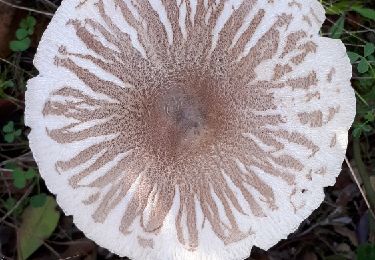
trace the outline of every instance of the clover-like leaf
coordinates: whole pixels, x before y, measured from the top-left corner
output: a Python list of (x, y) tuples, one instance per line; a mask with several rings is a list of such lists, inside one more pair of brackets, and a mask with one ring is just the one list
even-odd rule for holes
[(369, 56), (375, 52), (375, 45), (372, 43), (367, 43), (364, 47), (364, 57), (368, 57)]
[(13, 121), (9, 121), (3, 128), (3, 132), (6, 133), (12, 133), (14, 130), (14, 123)]
[(28, 36), (28, 30), (24, 29), (25, 28), (21, 28), (17, 30), (16, 33), (16, 37), (18, 40), (22, 40)]
[(31, 39), (27, 37), (21, 40), (17, 40), (13, 41), (10, 42), (10, 49), (15, 52), (21, 52), (26, 50), (30, 47), (31, 43)]
[(347, 54), (352, 64), (358, 60), (361, 56), (358, 54), (354, 52), (347, 52)]
[(369, 65), (366, 59), (365, 58), (361, 58), (361, 59), (357, 67), (359, 73), (363, 73), (362, 74), (367, 72), (369, 69)]

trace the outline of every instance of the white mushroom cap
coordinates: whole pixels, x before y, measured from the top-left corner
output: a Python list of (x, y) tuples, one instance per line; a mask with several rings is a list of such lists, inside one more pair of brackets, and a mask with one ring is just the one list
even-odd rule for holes
[(43, 178), (65, 213), (73, 216), (75, 224), (91, 239), (117, 254), (137, 259), (241, 259), (248, 257), (253, 245), (266, 250), (293, 231), (324, 200), (323, 188), (333, 184), (340, 171), (347, 145), (347, 133), (355, 114), (355, 96), (350, 83), (351, 67), (342, 41), (319, 37), (318, 32), (325, 18), (324, 10), (317, 0), (149, 0), (99, 0), (93, 1), (65, 0), (54, 16), (40, 43), (34, 64), (41, 74), (28, 82), (26, 97), (26, 124), (31, 127), (30, 144)]

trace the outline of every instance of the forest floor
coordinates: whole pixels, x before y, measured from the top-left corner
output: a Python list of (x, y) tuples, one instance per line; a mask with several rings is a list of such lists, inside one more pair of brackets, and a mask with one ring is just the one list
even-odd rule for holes
[[(24, 126), (24, 95), (27, 80), (39, 74), (32, 63), (40, 38), (55, 11), (61, 3), (57, 0), (0, 0), (0, 259), (102, 259), (121, 259), (85, 237), (72, 222), (72, 218), (63, 214), (41, 179), (29, 148), (27, 136), (29, 129)], [(353, 66), (352, 84), (356, 91), (357, 103), (357, 116), (350, 133), (346, 161), (334, 187), (325, 188), (326, 196), (321, 206), (307, 219), (301, 224), (298, 230), (266, 252), (254, 247), (250, 259), (301, 260), (344, 260), (348, 259), (375, 260), (375, 135), (375, 0), (325, 0), (321, 2), (327, 10), (327, 19), (321, 31), (324, 36), (341, 39), (345, 44)]]

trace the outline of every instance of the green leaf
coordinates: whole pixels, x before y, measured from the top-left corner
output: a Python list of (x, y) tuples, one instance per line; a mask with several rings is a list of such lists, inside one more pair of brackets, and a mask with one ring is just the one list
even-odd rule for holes
[(16, 33), (16, 38), (19, 40), (21, 40), (27, 37), (28, 35), (28, 30), (21, 28), (17, 30)]
[(5, 89), (6, 88), (13, 88), (15, 85), (13, 81), (9, 80), (4, 82), (2, 82), (4, 83), (0, 86)]
[(19, 229), (18, 236), (18, 259), (21, 260), (27, 259), (30, 256), (42, 245), (44, 240), (50, 237), (57, 225), (60, 217), (60, 213), (55, 209), (57, 205), (53, 197), (48, 196), (43, 206), (35, 208), (31, 206), (25, 209), (24, 213), (22, 215), (22, 223)]
[(15, 137), (14, 133), (9, 133), (4, 136), (4, 140), (8, 143), (13, 143), (15, 141)]
[(357, 4), (353, 3), (353, 1), (345, 1), (343, 0), (335, 3), (333, 3), (326, 7), (327, 11), (326, 9), (327, 14), (332, 15), (336, 15), (341, 14), (344, 12), (348, 11), (349, 8), (353, 6), (362, 7)]
[(18, 176), (15, 178), (14, 176), (13, 181), (13, 185), (18, 189), (23, 189), (26, 185), (26, 179), (22, 176), (23, 177), (19, 176)]
[(20, 129), (16, 130), (14, 133), (15, 137), (19, 137), (22, 133), (22, 130)]
[(353, 6), (352, 9), (353, 10), (361, 15), (366, 18), (371, 19), (375, 21), (375, 10), (367, 8), (360, 7), (356, 6)]
[(352, 64), (358, 60), (361, 56), (359, 54), (352, 52), (347, 52), (347, 54)]
[(363, 132), (367, 133), (371, 132), (373, 128), (369, 125), (367, 124), (363, 125), (363, 129), (362, 127)]
[(364, 48), (364, 57), (367, 57), (371, 55), (375, 52), (375, 45), (372, 43), (367, 43)]
[(27, 50), (30, 47), (31, 43), (31, 39), (27, 37), (28, 38), (26, 38), (22, 40), (11, 41), (10, 44), (10, 49), (15, 52), (19, 52)]
[(20, 28), (27, 29), (28, 29), (29, 26), (28, 25), (27, 19), (22, 19), (20, 23)]
[(3, 132), (6, 133), (12, 133), (14, 130), (14, 123), (13, 121), (9, 121), (3, 128)]
[(26, 185), (26, 180), (27, 180), (25, 176), (25, 172), (21, 169), (17, 167), (13, 169), (12, 174), (13, 180), (13, 184), (16, 188), (21, 189), (25, 187)]
[(339, 39), (341, 36), (344, 30), (345, 20), (345, 14), (343, 14), (336, 22), (332, 27), (330, 30), (330, 32), (331, 38), (335, 39)]
[(35, 27), (36, 23), (36, 19), (32, 16), (28, 16), (26, 19), (27, 25), (30, 27), (28, 28), (32, 28)]
[(31, 35), (34, 33), (34, 28), (29, 28), (28, 30), (28, 34)]
[(364, 117), (367, 121), (372, 122), (375, 120), (375, 115), (372, 111), (368, 111)]
[(357, 260), (364, 260), (375, 259), (375, 246), (373, 245), (367, 244), (363, 244), (365, 245), (360, 245), (357, 249)]
[(369, 65), (366, 59), (365, 58), (361, 58), (360, 62), (357, 67), (359, 73), (366, 73), (369, 69)]
[(360, 127), (358, 127), (354, 129), (352, 133), (353, 137), (358, 138), (362, 135), (362, 128)]
[(35, 195), (30, 198), (30, 205), (35, 208), (40, 207), (42, 207), (45, 203), (47, 199), (47, 195), (44, 193), (40, 193), (42, 194)]
[(30, 180), (34, 178), (34, 176), (35, 178), (37, 174), (36, 172), (33, 168), (29, 168), (24, 174), (25, 179)]

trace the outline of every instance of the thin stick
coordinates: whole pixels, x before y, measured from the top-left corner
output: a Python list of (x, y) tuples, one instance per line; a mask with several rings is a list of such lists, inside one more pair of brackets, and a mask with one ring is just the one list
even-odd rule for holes
[(1, 61), (11, 66), (12, 66), (18, 70), (20, 70), (25, 73), (29, 75), (30, 77), (34, 77), (34, 75), (27, 71), (12, 63), (7, 60), (0, 57), (0, 61)]
[(363, 198), (368, 208), (374, 219), (375, 219), (375, 215), (370, 205), (369, 201), (368, 201), (365, 193), (361, 186), (357, 177), (353, 170), (349, 161), (347, 157), (345, 155), (345, 161), (357, 186), (358, 187)]
[(34, 185), (35, 184), (31, 185), (28, 189), (23, 195), (11, 209), (0, 219), (0, 223), (2, 223), (6, 218), (10, 216), (13, 212), (22, 202), (31, 192), (34, 186)]
[(24, 10), (36, 13), (41, 14), (52, 17), (53, 15), (53, 13), (45, 12), (46, 11), (41, 11), (34, 9), (26, 7), (13, 4), (6, 2), (8, 1), (0, 0), (0, 3), (2, 3), (13, 8), (20, 9), (20, 10)]
[(62, 259), (61, 255), (54, 249), (53, 248), (53, 247), (49, 245), (45, 242), (43, 242), (43, 245), (55, 255), (58, 259)]

